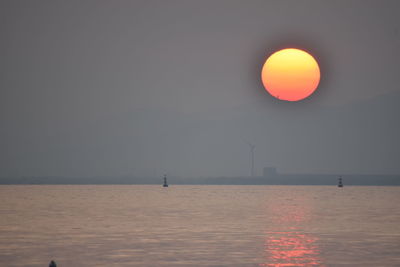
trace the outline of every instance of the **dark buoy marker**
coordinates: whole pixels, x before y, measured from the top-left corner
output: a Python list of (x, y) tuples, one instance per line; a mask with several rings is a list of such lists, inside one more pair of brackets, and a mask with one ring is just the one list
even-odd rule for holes
[(49, 262), (49, 267), (57, 267), (57, 265), (54, 260), (51, 260), (50, 264)]
[(342, 176), (339, 176), (338, 181), (338, 187), (342, 188), (343, 187)]
[(167, 178), (165, 173), (164, 175), (164, 180), (163, 187), (168, 187)]

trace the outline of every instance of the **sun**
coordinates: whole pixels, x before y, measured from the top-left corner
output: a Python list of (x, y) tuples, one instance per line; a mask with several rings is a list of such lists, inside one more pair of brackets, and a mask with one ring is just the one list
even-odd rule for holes
[(304, 99), (311, 95), (317, 88), (320, 80), (320, 69), (316, 59), (308, 53), (302, 50), (293, 48), (288, 48), (277, 51), (268, 58), (263, 66), (261, 73), (262, 82), (266, 90), (277, 99), (289, 101), (299, 101)]

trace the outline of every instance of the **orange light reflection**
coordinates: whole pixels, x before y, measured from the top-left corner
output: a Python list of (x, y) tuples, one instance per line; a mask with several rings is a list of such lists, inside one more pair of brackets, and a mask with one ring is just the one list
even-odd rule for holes
[(264, 247), (265, 255), (265, 262), (258, 266), (272, 266), (276, 267), (291, 266), (324, 266), (320, 255), (320, 251), (318, 247), (318, 239), (308, 232), (304, 231), (313, 219), (312, 213), (313, 209), (313, 201), (305, 195), (294, 195), (292, 199), (275, 199), (267, 204), (269, 219), (265, 235), (266, 235)]
[(319, 258), (319, 253), (317, 245), (315, 243), (316, 239), (308, 235), (297, 232), (277, 232), (273, 233), (267, 233), (268, 237), (267, 236), (265, 247), (267, 254), (267, 259), (268, 263), (262, 264), (259, 266), (273, 266), (277, 267), (286, 266), (321, 266), (322, 264)]

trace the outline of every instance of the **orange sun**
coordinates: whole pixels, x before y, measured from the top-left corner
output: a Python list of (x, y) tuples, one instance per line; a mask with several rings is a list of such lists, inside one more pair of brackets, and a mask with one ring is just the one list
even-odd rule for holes
[(317, 62), (311, 55), (304, 51), (292, 48), (288, 48), (273, 53), (266, 61), (262, 69), (261, 76), (263, 85), (270, 94), (280, 100), (293, 101), (298, 101), (306, 98), (312, 94), (316, 89), (320, 80), (320, 70)]

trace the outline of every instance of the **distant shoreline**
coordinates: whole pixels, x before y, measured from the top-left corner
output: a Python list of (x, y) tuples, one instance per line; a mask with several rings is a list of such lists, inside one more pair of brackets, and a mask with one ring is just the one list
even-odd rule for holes
[[(337, 180), (340, 175), (328, 174), (277, 174), (264, 177), (260, 176), (254, 177), (220, 177), (192, 178), (168, 177), (169, 184), (174, 185), (337, 185)], [(114, 177), (0, 177), (0, 185), (151, 185), (162, 184), (162, 178), (158, 177), (144, 177), (122, 176)], [(400, 186), (400, 175), (359, 175), (343, 175), (343, 181), (345, 185), (395, 186)]]

